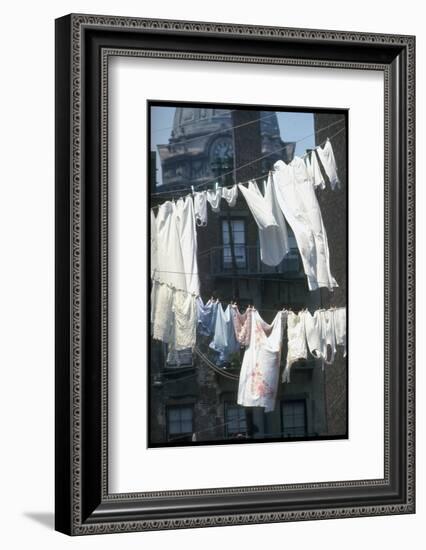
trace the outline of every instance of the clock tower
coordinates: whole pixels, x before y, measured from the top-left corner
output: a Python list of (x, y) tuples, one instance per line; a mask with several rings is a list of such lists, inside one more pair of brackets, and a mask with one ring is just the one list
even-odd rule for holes
[[(167, 144), (158, 145), (158, 152), (160, 157), (162, 170), (162, 190), (172, 190), (177, 191), (190, 185), (203, 187), (203, 183), (211, 182), (217, 175), (217, 165), (229, 166), (231, 171), (234, 166), (235, 153), (232, 111), (227, 109), (184, 108), (176, 108), (171, 134)], [(260, 124), (262, 156), (266, 155), (265, 173), (277, 159), (288, 161), (293, 157), (294, 146), (283, 150), (285, 143), (281, 140), (277, 118), (274, 112), (257, 111)]]

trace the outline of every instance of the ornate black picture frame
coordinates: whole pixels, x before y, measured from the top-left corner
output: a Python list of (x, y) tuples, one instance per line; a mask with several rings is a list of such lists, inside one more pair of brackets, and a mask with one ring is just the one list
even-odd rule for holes
[[(415, 513), (414, 390), (414, 319), (415, 37), (406, 36), (180, 21), (158, 20), (74, 14), (56, 20), (56, 430), (56, 529), (70, 535), (77, 535), (271, 522)], [(385, 341), (384, 388), (384, 479), (208, 489), (121, 494), (109, 493), (107, 460), (108, 438), (108, 339), (107, 214), (108, 174), (107, 137), (108, 111), (108, 58), (118, 56), (292, 65), (381, 71), (384, 76), (384, 117), (385, 305), (384, 328)]]

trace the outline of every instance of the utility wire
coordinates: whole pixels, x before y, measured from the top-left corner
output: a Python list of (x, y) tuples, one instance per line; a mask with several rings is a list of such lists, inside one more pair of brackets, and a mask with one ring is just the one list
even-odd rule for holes
[[(173, 126), (168, 126), (170, 127), (166, 127), (158, 129), (151, 130), (151, 133), (156, 133), (161, 131), (165, 131), (169, 129), (173, 129), (175, 127)], [(189, 121), (189, 122), (181, 124), (179, 124), (179, 127), (185, 127), (195, 123), (193, 122), (195, 121)], [(240, 111), (243, 109), (234, 109), (232, 110), (226, 110), (231, 113), (238, 111)], [(155, 107), (162, 107), (160, 106), (152, 106)]]
[[(222, 177), (232, 174), (241, 169), (279, 152), (294, 144), (287, 144), (281, 148), (255, 159), (254, 160), (237, 167), (230, 171), (220, 175)], [(331, 136), (322, 141), (315, 147), (318, 147), (327, 142), (327, 140), (332, 139), (342, 132), (347, 127), (345, 126)], [(194, 189), (197, 189), (201, 186), (206, 186), (217, 182), (218, 177), (214, 179), (194, 186)], [(151, 194), (152, 197), (167, 195), (173, 194), (171, 191), (164, 191)], [(319, 129), (316, 133), (323, 131), (337, 124), (343, 122), (339, 120), (334, 122), (329, 125)], [(267, 177), (265, 175), (255, 178), (251, 178), (247, 181), (241, 182), (242, 184)], [(298, 143), (310, 137), (315, 134), (314, 132), (293, 143)], [(190, 186), (185, 188), (175, 190), (179, 192), (191, 190)], [(305, 158), (309, 154), (308, 152), (303, 155), (299, 158)], [(160, 205), (157, 205), (151, 208), (156, 208)], [(193, 182), (197, 180), (189, 180)]]
[(182, 144), (190, 142), (199, 140), (201, 138), (206, 138), (218, 134), (222, 134), (233, 130), (242, 127), (246, 126), (273, 116), (275, 116), (275, 111), (273, 114), (262, 117), (237, 125), (229, 127), (224, 127), (219, 130), (206, 134), (201, 135), (191, 138), (184, 140), (180, 140), (175, 143), (169, 144), (169, 147), (176, 147)]

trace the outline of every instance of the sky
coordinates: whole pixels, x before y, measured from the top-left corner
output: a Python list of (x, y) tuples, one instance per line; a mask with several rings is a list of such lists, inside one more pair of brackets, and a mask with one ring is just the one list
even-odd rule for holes
[[(303, 155), (307, 148), (312, 148), (315, 146), (313, 113), (283, 112), (277, 112), (277, 118), (280, 130), (281, 138), (284, 141), (297, 141), (295, 154), (299, 156)], [(175, 107), (152, 107), (151, 118), (151, 150), (157, 150), (156, 145), (168, 143), (173, 123)], [(157, 157), (158, 181), (161, 182), (161, 164), (157, 151)]]

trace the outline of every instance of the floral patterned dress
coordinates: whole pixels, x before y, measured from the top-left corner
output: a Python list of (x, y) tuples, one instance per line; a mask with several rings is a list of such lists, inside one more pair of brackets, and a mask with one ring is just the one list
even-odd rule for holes
[(286, 312), (279, 311), (270, 325), (264, 321), (255, 309), (248, 313), (252, 316), (251, 323), (251, 336), (249, 345), (245, 352), (240, 373), (237, 403), (244, 406), (253, 406), (264, 407), (266, 413), (274, 410), (279, 380), (283, 328), (286, 320)]

